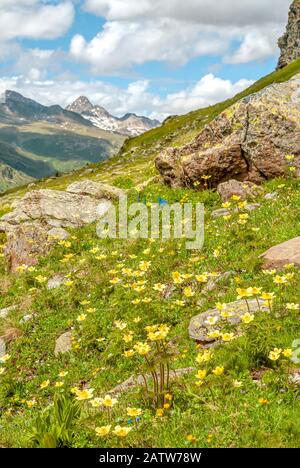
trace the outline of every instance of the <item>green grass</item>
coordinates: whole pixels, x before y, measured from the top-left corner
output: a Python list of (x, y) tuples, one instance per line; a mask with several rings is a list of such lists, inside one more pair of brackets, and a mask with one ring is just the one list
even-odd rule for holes
[[(186, 201), (205, 203), (205, 247), (199, 252), (187, 251), (184, 241), (172, 240), (167, 242), (142, 240), (99, 240), (93, 225), (72, 232), (71, 242), (57, 245), (49, 255), (41, 260), (35, 271), (12, 275), (7, 272), (4, 258), (0, 259), (0, 308), (16, 304), (16, 309), (4, 320), (0, 320), (0, 335), (12, 326), (22, 330), (22, 335), (8, 346), (10, 357), (0, 378), (0, 447), (25, 447), (50, 443), (78, 447), (298, 447), (300, 441), (299, 412), (299, 391), (289, 380), (290, 373), (298, 368), (287, 358), (274, 362), (269, 359), (269, 352), (276, 348), (290, 348), (293, 341), (300, 338), (299, 311), (287, 311), (286, 303), (300, 304), (300, 269), (295, 268), (279, 274), (293, 273), (285, 285), (274, 284), (274, 276), (262, 273), (260, 255), (273, 245), (300, 235), (300, 182), (293, 180), (273, 180), (264, 185), (265, 192), (279, 191), (277, 201), (267, 201), (261, 195), (257, 199), (262, 208), (251, 212), (246, 226), (238, 224), (238, 215), (234, 214), (231, 220), (212, 220), (211, 211), (221, 207), (219, 196), (213, 191), (198, 192), (185, 189), (172, 189), (153, 182), (140, 194), (148, 203), (157, 202), (158, 195), (170, 203)], [(133, 187), (155, 175), (153, 157), (166, 146), (180, 144), (191, 140), (207, 122), (238, 99), (273, 83), (286, 80), (300, 72), (300, 59), (285, 69), (268, 76), (234, 99), (181, 117), (170, 119), (160, 128), (125, 143), (123, 151), (106, 162), (53, 179), (36, 182), (36, 188), (64, 189), (70, 183), (81, 178), (104, 181), (130, 190), (130, 201), (137, 201), (138, 194)], [(92, 408), (85, 402), (80, 403), (80, 419), (73, 418), (65, 431), (63, 440), (57, 441), (53, 435), (62, 424), (51, 404), (63, 393), (68, 400), (59, 403), (67, 414), (75, 412), (71, 387), (93, 388), (95, 397), (103, 397), (108, 391), (146, 367), (142, 357), (125, 358), (122, 353), (133, 345), (124, 343), (123, 334), (113, 325), (116, 320), (124, 321), (134, 334), (134, 343), (145, 339), (145, 326), (164, 323), (170, 327), (171, 368), (175, 369), (194, 367), (195, 371), (171, 382), (168, 392), (172, 394), (171, 405), (160, 418), (156, 414), (157, 407), (141, 386), (121, 394), (112, 413)], [(202, 366), (195, 362), (199, 351), (188, 335), (188, 325), (192, 317), (213, 307), (217, 302), (228, 303), (236, 300), (238, 286), (244, 288), (255, 286), (276, 294), (272, 313), (258, 313), (252, 323), (242, 328), (243, 334), (230, 343), (213, 348), (213, 359), (205, 365), (208, 375), (201, 387), (195, 385), (195, 373)], [(143, 409), (143, 417), (124, 440), (112, 435), (106, 438), (96, 437), (94, 428), (108, 424), (128, 426), (127, 406)], [(234, 271), (229, 280), (224, 280), (213, 290), (204, 294), (194, 277), (205, 272), (223, 272)], [(58, 358), (54, 356), (55, 340), (71, 328), (75, 338), (72, 351)], [(35, 279), (40, 275), (48, 279), (58, 273), (67, 275), (71, 283), (51, 291)], [(11, 202), (26, 193), (28, 186), (3, 194), (1, 201), (1, 215), (9, 211)], [(144, 277), (132, 278), (121, 272), (123, 268), (139, 271), (141, 261), (151, 263)], [(175, 271), (192, 276), (172, 290), (172, 275)], [(166, 296), (152, 289), (156, 283), (163, 283), (171, 293)], [(140, 279), (146, 281), (144, 290), (138, 293), (133, 284)], [(192, 298), (186, 298), (182, 289), (190, 285), (195, 294)], [(224, 375), (219, 377), (211, 373), (216, 366), (224, 366)], [(19, 324), (24, 314), (33, 314), (33, 321)], [(149, 303), (132, 303), (136, 299), (151, 298)], [(43, 390), (39, 386), (46, 380), (50, 380), (50, 386)], [(116, 286), (110, 282), (115, 276), (123, 281)], [(63, 380), (57, 376), (62, 370), (69, 372)], [(87, 319), (80, 323), (76, 318), (86, 313)], [(34, 399), (37, 404), (30, 410), (27, 403)], [(242, 383), (241, 389), (233, 386), (235, 379)], [(65, 381), (62, 388), (55, 387), (56, 381)], [(184, 306), (179, 305), (178, 300), (185, 300)]]
[[(223, 377), (209, 376), (202, 387), (195, 386), (195, 371), (172, 383), (169, 390), (173, 397), (171, 407), (161, 419), (154, 414), (156, 410), (141, 387), (122, 394), (112, 414), (112, 424), (128, 425), (127, 406), (142, 408), (144, 413), (138, 426), (122, 441), (114, 436), (102, 439), (95, 437), (95, 427), (109, 423), (107, 412), (89, 409), (87, 403), (81, 402), (82, 417), (75, 425), (71, 445), (83, 447), (129, 446), (134, 447), (295, 447), (299, 445), (299, 402), (297, 390), (288, 380), (288, 374), (295, 366), (286, 358), (275, 364), (267, 358), (273, 347), (289, 348), (300, 332), (299, 311), (285, 311), (286, 303), (300, 303), (300, 269), (291, 270), (295, 274), (286, 286), (274, 285), (273, 276), (262, 274), (259, 255), (272, 245), (299, 235), (300, 207), (300, 181), (270, 181), (265, 187), (266, 191), (278, 190), (279, 198), (275, 203), (258, 198), (263, 207), (251, 213), (247, 226), (239, 226), (234, 218), (229, 222), (222, 219), (211, 221), (210, 210), (220, 207), (220, 200), (214, 192), (208, 191), (200, 193), (182, 189), (173, 190), (154, 183), (141, 194), (150, 202), (155, 202), (158, 195), (170, 202), (181, 201), (185, 195), (192, 203), (203, 201), (206, 207), (206, 235), (204, 249), (199, 252), (187, 251), (183, 241), (151, 242), (144, 240), (115, 241), (98, 239), (93, 225), (74, 232), (69, 245), (58, 245), (48, 257), (43, 259), (34, 272), (13, 276), (6, 272), (4, 259), (0, 267), (2, 294), (0, 308), (16, 303), (17, 307), (1, 325), (3, 331), (9, 327), (21, 328), (23, 335), (8, 347), (11, 358), (1, 379), (0, 397), (2, 410), (0, 444), (4, 446), (24, 447), (29, 445), (36, 418), (62, 390), (53, 387), (61, 370), (66, 370), (64, 394), (69, 396), (71, 387), (86, 385), (94, 389), (95, 396), (103, 397), (109, 390), (141, 369), (142, 358), (127, 359), (121, 354), (132, 345), (124, 345), (123, 334), (114, 327), (115, 320), (125, 321), (128, 329), (134, 331), (134, 342), (145, 339), (144, 326), (164, 322), (171, 328), (170, 339), (176, 343), (176, 354), (171, 368), (200, 367), (195, 361), (197, 354), (196, 344), (188, 337), (188, 325), (191, 317), (204, 311), (220, 301), (227, 303), (236, 299), (236, 287), (257, 286), (276, 294), (273, 315), (259, 313), (254, 322), (244, 329), (244, 335), (231, 343), (215, 349), (213, 360), (207, 366), (209, 373), (217, 364), (226, 367)], [(225, 272), (230, 270), (236, 271), (231, 279), (222, 283), (213, 291), (204, 295), (194, 279), (187, 280), (184, 286), (191, 285), (196, 294), (189, 299), (183, 297), (182, 286), (178, 286), (168, 299), (152, 289), (155, 283), (172, 284), (171, 272), (177, 271), (194, 275), (205, 272)], [(138, 270), (141, 261), (151, 261), (151, 266), (142, 279), (147, 280), (142, 294), (121, 285), (127, 282), (131, 284), (135, 281), (120, 274), (122, 267)], [(57, 359), (53, 353), (56, 337), (74, 327), (75, 350)], [(35, 279), (39, 274), (49, 279), (58, 272), (70, 276), (73, 285), (49, 291)], [(20, 326), (19, 320), (27, 313), (34, 313), (34, 320)], [(150, 296), (151, 303), (133, 305), (132, 300)], [(252, 374), (262, 369), (264, 375), (258, 384), (253, 381)], [(114, 287), (109, 280), (117, 275), (124, 282)], [(85, 312), (88, 318), (80, 326), (76, 317)], [(240, 380), (244, 385), (239, 390), (233, 387), (233, 380)], [(50, 386), (44, 390), (39, 389), (40, 384), (49, 378)], [(28, 408), (26, 402), (34, 398), (37, 402), (33, 409)], [(176, 306), (176, 300), (185, 298), (185, 307)], [(197, 439), (193, 445), (186, 440), (191, 434)], [(67, 262), (61, 262), (69, 253), (73, 255)], [(133, 202), (137, 196), (133, 189), (130, 196)], [(260, 397), (268, 401), (266, 405), (259, 404)], [(88, 305), (80, 305), (83, 300), (91, 301)], [(88, 313), (87, 308), (95, 308), (94, 312)], [(215, 258), (216, 248), (221, 254)]]

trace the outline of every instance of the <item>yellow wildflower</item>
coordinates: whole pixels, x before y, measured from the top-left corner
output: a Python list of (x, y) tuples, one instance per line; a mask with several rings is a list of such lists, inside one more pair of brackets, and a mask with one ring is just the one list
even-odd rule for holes
[(293, 350), (289, 348), (285, 349), (282, 352), (283, 356), (286, 358), (291, 358), (293, 354)]
[(248, 312), (246, 313), (242, 316), (241, 317), (242, 322), (246, 324), (247, 324), (251, 323), (254, 319), (255, 318), (254, 315), (253, 315)]
[(95, 430), (97, 436), (101, 437), (105, 437), (106, 436), (110, 433), (111, 427), (111, 425), (106, 426), (98, 427)]
[(184, 294), (184, 296), (189, 298), (194, 296), (195, 294), (195, 293), (192, 289), (191, 287), (186, 287), (183, 292)]
[(134, 347), (134, 348), (138, 354), (143, 355), (141, 356), (146, 355), (150, 352), (151, 348), (147, 343), (138, 342)]
[(40, 386), (41, 389), (45, 389), (46, 388), (50, 385), (50, 381), (49, 380), (45, 380), (47, 381), (42, 382)]
[(106, 407), (111, 408), (117, 404), (118, 402), (118, 400), (117, 399), (110, 396), (111, 395), (106, 395), (102, 401), (102, 405)]
[(224, 373), (224, 367), (219, 366), (217, 367), (212, 371), (214, 375), (219, 376), (223, 375)]
[(143, 412), (142, 409), (136, 408), (127, 408), (127, 415), (131, 417), (137, 417), (141, 415), (142, 415)]
[(89, 389), (81, 390), (75, 389), (76, 399), (79, 401), (88, 400), (93, 398), (93, 395), (94, 389)]
[(125, 437), (129, 434), (132, 429), (131, 427), (122, 427), (118, 425), (119, 426), (116, 426), (113, 432), (115, 432), (113, 433), (119, 437)]

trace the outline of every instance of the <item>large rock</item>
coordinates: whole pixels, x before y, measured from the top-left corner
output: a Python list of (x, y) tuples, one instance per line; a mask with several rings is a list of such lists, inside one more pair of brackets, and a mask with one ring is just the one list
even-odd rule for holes
[(55, 351), (54, 352), (57, 357), (60, 354), (64, 354), (70, 351), (72, 347), (72, 332), (67, 332), (63, 334), (56, 340), (55, 349)]
[(65, 229), (58, 227), (54, 227), (48, 231), (48, 236), (58, 240), (66, 240), (70, 235)]
[(81, 195), (87, 195), (97, 199), (103, 199), (103, 198), (111, 200), (117, 199), (122, 196), (126, 194), (126, 191), (116, 187), (110, 186), (101, 182), (96, 182), (89, 180), (84, 181), (76, 182), (72, 184), (67, 188), (67, 192), (73, 193)]
[[(207, 335), (212, 329), (218, 329), (219, 322), (222, 320), (220, 311), (217, 309), (209, 309), (209, 310), (192, 318), (190, 322), (189, 329), (189, 337), (205, 345), (209, 345), (213, 344), (215, 340), (208, 338)], [(241, 323), (241, 316), (245, 315), (250, 310), (253, 315), (260, 310), (266, 311), (270, 310), (264, 306), (264, 301), (260, 300), (253, 299), (248, 301), (248, 306), (245, 300), (241, 300), (237, 301), (227, 304), (227, 310), (233, 313), (232, 317), (226, 319), (230, 324), (237, 326)], [(213, 327), (206, 323), (207, 317), (217, 317), (217, 322)]]
[[(205, 127), (192, 143), (180, 148), (170, 148), (159, 155), (156, 159), (156, 166), (163, 178), (165, 183), (174, 187), (192, 187), (197, 186), (204, 188), (208, 185), (212, 188), (217, 187), (221, 183), (234, 179), (240, 181), (248, 181), (258, 184), (266, 180), (285, 175), (289, 163), (286, 159), (287, 154), (295, 157), (293, 164), (296, 168), (295, 176), (300, 176), (300, 73), (292, 79), (286, 82), (272, 85), (238, 102), (223, 112), (218, 117)], [(208, 176), (208, 180), (202, 178)]]
[(109, 208), (112, 204), (107, 200), (101, 200), (88, 196), (53, 190), (40, 190), (36, 191), (28, 192), (24, 197), (16, 203), (14, 211), (7, 214), (2, 217), (1, 221), (11, 225), (15, 225), (28, 220), (44, 220), (49, 227), (79, 227), (96, 221), (98, 218), (97, 210), (100, 204), (104, 204)]
[[(118, 385), (108, 392), (108, 393), (112, 394), (117, 395), (132, 389), (138, 386), (145, 386), (145, 378), (147, 382), (151, 378), (151, 374), (142, 375), (132, 376), (128, 379), (122, 383)], [(170, 370), (169, 377), (170, 381), (175, 380), (187, 374), (192, 373), (196, 369), (193, 367), (189, 367), (187, 368), (182, 368), (174, 370)], [(160, 380), (160, 373), (158, 373), (158, 377)]]
[(16, 225), (13, 231), (9, 231), (7, 234), (7, 242), (4, 251), (9, 267), (12, 272), (16, 271), (17, 267), (22, 265), (31, 266), (36, 265), (39, 257), (47, 254), (51, 246), (54, 242), (54, 240), (48, 237), (47, 231), (43, 227), (36, 223), (31, 224), (29, 223), (25, 223), (20, 225)]
[(22, 199), (15, 202), (13, 211), (3, 216), (0, 222), (0, 232), (6, 232), (7, 236), (7, 244), (4, 252), (6, 255), (11, 270), (15, 271), (18, 266), (23, 265), (29, 266), (34, 265), (38, 262), (38, 258), (47, 254), (51, 246), (59, 239), (66, 239), (69, 235), (64, 228), (69, 227), (73, 228), (80, 227), (93, 222), (104, 216), (113, 204), (110, 200), (96, 196), (52, 190), (41, 190), (29, 192)]
[(284, 67), (293, 61), (300, 57), (300, 4), (299, 0), (294, 0), (290, 8), (288, 23), (286, 31), (284, 35), (279, 39), (278, 44), (281, 50), (281, 54), (279, 60), (277, 68), (279, 69)]
[(265, 269), (276, 268), (280, 269), (281, 268), (288, 264), (295, 264), (296, 266), (300, 266), (300, 237), (296, 237), (296, 238), (275, 246), (269, 249), (268, 251), (261, 255), (261, 257), (263, 260), (263, 265)]
[(242, 200), (246, 200), (250, 198), (254, 198), (262, 192), (262, 188), (255, 185), (249, 182), (240, 182), (233, 179), (222, 183), (217, 186), (217, 191), (223, 201), (225, 202), (229, 200), (234, 196), (239, 196)]

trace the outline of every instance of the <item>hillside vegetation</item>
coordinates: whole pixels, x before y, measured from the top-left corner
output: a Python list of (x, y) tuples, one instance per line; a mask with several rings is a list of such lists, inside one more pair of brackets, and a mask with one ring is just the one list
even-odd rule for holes
[[(298, 447), (300, 438), (299, 386), (294, 382), (300, 365), (292, 361), (294, 341), (299, 338), (300, 269), (287, 264), (283, 271), (263, 270), (260, 255), (274, 245), (300, 235), (300, 182), (292, 177), (265, 182), (262, 193), (252, 201), (261, 206), (248, 214), (242, 201), (235, 197), (229, 205), (230, 215), (214, 220), (211, 212), (223, 206), (218, 194), (211, 190), (170, 189), (154, 181), (139, 193), (134, 187), (154, 175), (153, 157), (167, 145), (178, 145), (190, 141), (205, 124), (235, 101), (274, 82), (286, 80), (300, 72), (300, 59), (285, 69), (268, 76), (234, 99), (182, 117), (170, 119), (160, 128), (125, 143), (122, 152), (107, 162), (65, 176), (36, 183), (36, 188), (64, 188), (74, 180), (85, 179), (101, 180), (129, 190), (129, 201), (141, 199), (150, 207), (159, 197), (169, 203), (205, 203), (205, 242), (202, 251), (186, 251), (185, 240), (102, 240), (97, 237), (95, 224), (72, 231), (70, 239), (58, 242), (54, 250), (35, 267), (19, 269), (19, 275), (8, 274), (4, 257), (0, 261), (0, 309), (15, 306), (5, 318), (0, 319), (0, 335), (13, 334), (6, 354), (0, 363), (0, 446), (8, 447)], [(223, 313), (216, 347), (206, 349), (189, 337), (188, 329), (191, 318), (216, 306)], [(246, 313), (239, 328), (230, 324), (231, 310), (229, 304), (238, 298), (246, 307), (251, 299), (260, 305), (256, 314)], [(72, 347), (70, 352), (55, 357), (55, 341), (67, 332), (72, 333)], [(10, 209), (10, 203), (29, 189), (25, 187), (3, 195), (1, 208), (3, 214)], [(137, 374), (142, 376), (137, 386), (128, 386), (114, 392), (114, 388)], [(48, 289), (48, 281), (60, 274), (60, 287)], [(170, 370), (165, 381), (159, 379), (166, 369)], [(277, 196), (266, 200), (263, 195), (275, 192)]]

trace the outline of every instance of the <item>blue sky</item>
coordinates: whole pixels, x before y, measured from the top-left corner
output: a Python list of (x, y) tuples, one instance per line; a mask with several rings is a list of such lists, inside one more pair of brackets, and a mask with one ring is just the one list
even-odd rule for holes
[(116, 115), (133, 112), (162, 119), (171, 114), (181, 114), (227, 98), (243, 89), (252, 82), (275, 68), (278, 57), (277, 39), (283, 32), (286, 23), (290, 0), (223, 0), (220, 4), (207, 0), (113, 0), (0, 0), (0, 93), (8, 88), (16, 90), (45, 104), (59, 103), (64, 107), (81, 94), (85, 94), (94, 102), (103, 106)]

